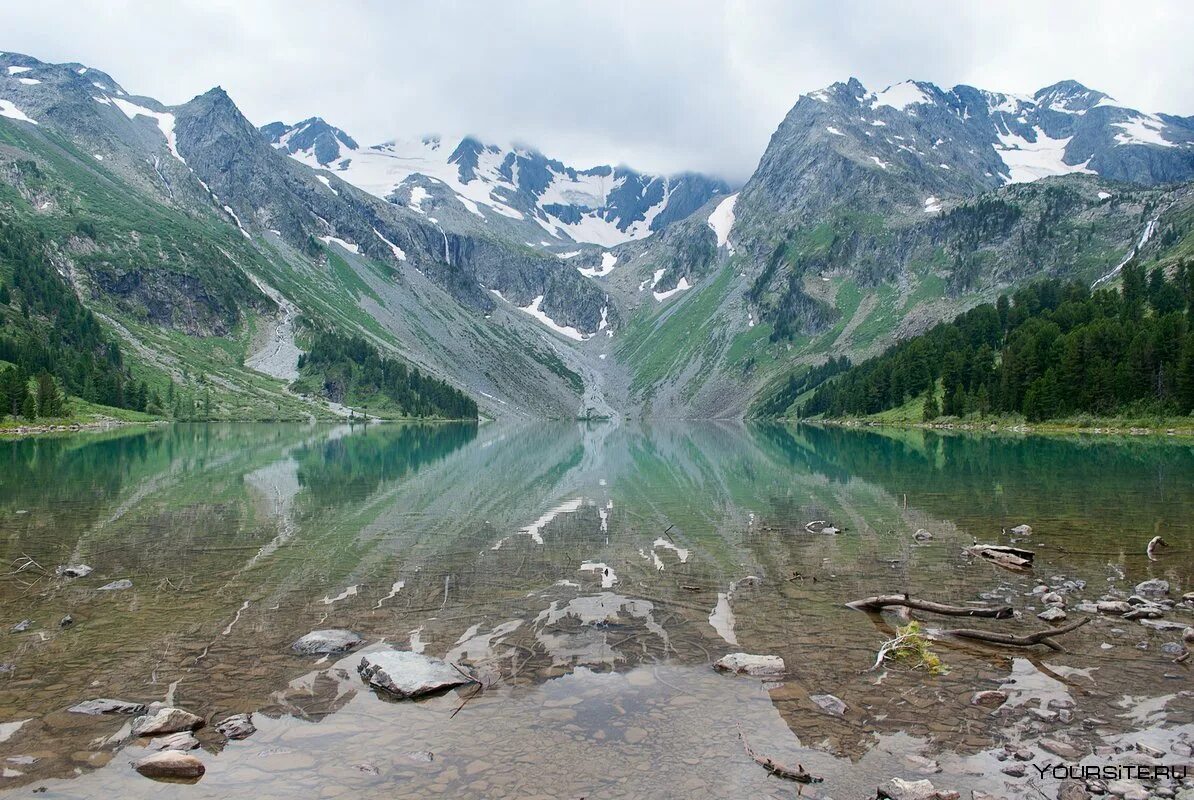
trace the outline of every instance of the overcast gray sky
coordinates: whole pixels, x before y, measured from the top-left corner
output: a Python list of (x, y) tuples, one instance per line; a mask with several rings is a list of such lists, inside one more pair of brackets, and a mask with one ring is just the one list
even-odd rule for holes
[(392, 2), (381, 0), (42, 0), (0, 3), (0, 50), (20, 51), (47, 61), (78, 61), (107, 71), (128, 90), (174, 104), (221, 84), (255, 124), (320, 115), (366, 144), (432, 132), (470, 132), (495, 143), (524, 142), (576, 166), (622, 162), (646, 171), (704, 170), (742, 181), (750, 174), (775, 127), (800, 94), (855, 75), (872, 89), (910, 78), (1023, 93), (1071, 77), (1142, 110), (1194, 115), (1194, 30), (1188, 2), (900, 2), (744, 0), (604, 0), (584, 3), (540, 0)]

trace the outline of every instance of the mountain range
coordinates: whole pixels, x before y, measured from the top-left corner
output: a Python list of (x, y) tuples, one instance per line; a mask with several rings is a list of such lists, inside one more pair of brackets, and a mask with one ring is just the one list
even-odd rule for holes
[[(1061, 81), (1028, 97), (909, 81), (873, 92), (854, 79), (800, 97), (772, 137), (753, 175), (740, 188), (706, 175), (652, 176), (622, 166), (572, 167), (528, 147), (488, 145), (473, 137), (432, 137), (367, 146), (319, 118), (256, 126), (220, 87), (175, 106), (131, 94), (102, 70), (0, 53), (0, 226), (28, 234), (51, 279), (64, 282), (123, 347), (133, 374), (163, 392), (167, 383), (214, 395), (214, 416), (256, 418), (331, 413), (330, 396), (297, 382), (299, 358), (320, 331), (340, 331), (466, 392), (487, 416), (743, 416), (790, 376), (833, 355), (866, 356), (1013, 287), (1050, 275), (1113, 287), (1128, 257), (1166, 265), (1191, 253), (1194, 118), (1137, 111), (1074, 81)], [(12, 272), (0, 261), (0, 282), (12, 282)]]

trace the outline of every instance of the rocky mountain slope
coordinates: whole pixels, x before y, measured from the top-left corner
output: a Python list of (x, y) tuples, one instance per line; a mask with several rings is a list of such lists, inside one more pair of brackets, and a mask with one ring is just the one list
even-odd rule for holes
[(909, 82), (874, 93), (853, 80), (801, 97), (777, 131), (750, 180), (738, 192), (704, 176), (650, 177), (620, 168), (573, 169), (526, 148), (500, 149), (466, 137), (451, 149), (439, 139), (365, 147), (320, 119), (255, 127), (219, 87), (175, 107), (129, 94), (107, 74), (78, 64), (46, 64), (25, 55), (0, 54), (0, 220), (35, 230), (59, 275), (134, 353), (134, 372), (151, 382), (164, 376), (216, 388), (227, 415), (253, 417), (311, 407), (290, 388), (298, 356), (321, 330), (356, 335), (471, 394), (487, 415), (575, 415), (742, 416), (767, 389), (833, 354), (864, 356), (1015, 286), (1049, 275), (1114, 286), (1120, 265), (1131, 255), (1164, 263), (1192, 249), (1194, 124), (1190, 118), (1138, 112), (1071, 81), (1055, 84), (1028, 98)]

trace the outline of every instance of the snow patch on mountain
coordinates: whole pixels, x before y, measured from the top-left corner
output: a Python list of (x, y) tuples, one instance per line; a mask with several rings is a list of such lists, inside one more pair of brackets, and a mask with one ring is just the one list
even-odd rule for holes
[(660, 292), (653, 292), (654, 299), (658, 302), (662, 302), (676, 294), (690, 289), (691, 285), (687, 281), (686, 277), (682, 276), (673, 289)]
[(885, 106), (903, 111), (916, 104), (931, 104), (933, 100), (916, 82), (909, 80), (888, 87), (882, 91), (868, 96), (871, 106)]
[(167, 112), (157, 112), (116, 96), (115, 98), (106, 98), (108, 103), (119, 109), (131, 120), (139, 116), (148, 117), (156, 121), (158, 127), (164, 136), (171, 154), (181, 162), (185, 164), (185, 160), (178, 151), (174, 129), (175, 119), (174, 114)]
[(1117, 145), (1146, 144), (1172, 148), (1176, 144), (1167, 140), (1161, 135), (1165, 128), (1164, 122), (1155, 116), (1147, 115), (1141, 115), (1129, 121), (1113, 123), (1114, 127), (1121, 129), (1122, 133), (1116, 133), (1114, 137)]
[(733, 254), (733, 247), (730, 243), (729, 238), (735, 220), (734, 209), (738, 196), (737, 192), (720, 201), (708, 218), (707, 223), (715, 234), (718, 248), (725, 247)]
[(1011, 132), (996, 134), (1000, 143), (995, 149), (1008, 170), (1008, 183), (1022, 183), (1034, 181), (1045, 177), (1075, 173), (1095, 174), (1088, 166), (1089, 160), (1081, 164), (1071, 165), (1064, 162), (1066, 148), (1073, 137), (1051, 139), (1039, 126), (1034, 128), (1035, 142)]
[(0, 116), (37, 125), (38, 123), (19, 109), (15, 104), (8, 100), (0, 99)]

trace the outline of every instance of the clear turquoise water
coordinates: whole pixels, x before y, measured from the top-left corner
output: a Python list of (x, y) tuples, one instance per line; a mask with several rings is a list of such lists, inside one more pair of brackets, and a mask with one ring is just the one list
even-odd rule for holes
[[(1008, 602), (1023, 615), (1009, 622), (966, 621), (966, 626), (1023, 632), (1042, 628), (1032, 587), (1081, 580), (1069, 608), (1148, 578), (1169, 579), (1175, 599), (1194, 586), (1194, 447), (1174, 440), (979, 436), (692, 423), (659, 425), (373, 426), (196, 425), (0, 442), (0, 552), (9, 572), (0, 581), (0, 625), (34, 621), (25, 633), (0, 633), (0, 755), (0, 790), (60, 797), (162, 796), (163, 787), (128, 768), (147, 743), (129, 736), (125, 718), (83, 718), (63, 710), (83, 698), (170, 700), (215, 722), (230, 713), (251, 712), (260, 731), (244, 741), (226, 743), (210, 725), (199, 732), (207, 774), (194, 785), (166, 787), (169, 796), (224, 797), (249, 791), (265, 797), (791, 797), (796, 785), (771, 777), (745, 753), (742, 735), (754, 750), (826, 777), (804, 796), (860, 797), (891, 776), (918, 778), (935, 761), (937, 786), (1039, 798), (1025, 780), (1002, 775), (994, 755), (1006, 742), (1041, 751), (1041, 738), (1064, 739), (1081, 748), (1143, 740), (1169, 750), (1194, 736), (1189, 663), (1177, 664), (1159, 648), (1181, 636), (1103, 617), (1064, 639), (1069, 653), (988, 647), (947, 638), (932, 645), (950, 671), (936, 677), (902, 663), (868, 672), (891, 625), (843, 605), (862, 596), (903, 591), (949, 603)], [(313, 628), (357, 630), (371, 647), (416, 648), (472, 666), (487, 685), (413, 703), (390, 703), (368, 692), (354, 671), (359, 655), (320, 662), (290, 653), (289, 643)], [(1001, 529), (1027, 522), (1038, 561), (1031, 573), (1008, 573), (963, 553), (973, 541), (1008, 542)], [(783, 656), (789, 675), (775, 683), (715, 673), (711, 661), (734, 650)], [(973, 691), (1003, 686), (1012, 697), (998, 713), (969, 704)], [(1052, 699), (1076, 704), (1072, 721), (1035, 717)], [(828, 692), (849, 707), (842, 718), (825, 714), (808, 698)], [(96, 570), (85, 579), (58, 579), (55, 566), (83, 562)], [(1152, 562), (1143, 549), (1155, 534), (1172, 545)], [(808, 534), (811, 519), (845, 529), (837, 536)], [(124, 577), (134, 588), (106, 593), (97, 587)], [(921, 617), (929, 629), (955, 626), (949, 619)], [(1178, 608), (1167, 617), (1191, 624), (1194, 614)], [(934, 533), (923, 545), (911, 537), (919, 527)]]

